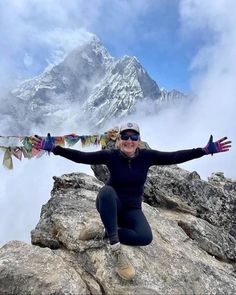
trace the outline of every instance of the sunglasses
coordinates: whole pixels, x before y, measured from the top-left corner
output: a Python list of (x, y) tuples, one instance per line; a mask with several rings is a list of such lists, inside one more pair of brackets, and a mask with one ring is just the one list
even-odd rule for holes
[(138, 141), (139, 139), (139, 134), (134, 134), (130, 135), (126, 134), (121, 134), (121, 140), (123, 140), (127, 141), (129, 139), (132, 141)]

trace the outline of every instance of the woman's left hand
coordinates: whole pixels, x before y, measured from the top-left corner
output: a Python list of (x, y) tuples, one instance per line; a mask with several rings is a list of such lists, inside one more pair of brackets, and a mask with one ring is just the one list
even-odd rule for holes
[(231, 146), (231, 141), (227, 140), (227, 137), (224, 137), (220, 139), (215, 142), (213, 142), (213, 137), (211, 134), (208, 144), (204, 147), (204, 152), (205, 150), (206, 154), (210, 154), (213, 155), (215, 153), (224, 152), (229, 151), (229, 150)]

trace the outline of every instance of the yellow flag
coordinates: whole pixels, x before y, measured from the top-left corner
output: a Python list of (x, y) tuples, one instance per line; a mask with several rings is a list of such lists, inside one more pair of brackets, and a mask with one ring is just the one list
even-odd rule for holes
[(3, 159), (3, 164), (6, 168), (11, 169), (13, 169), (13, 160), (12, 162), (11, 152), (9, 148), (8, 147), (5, 151)]

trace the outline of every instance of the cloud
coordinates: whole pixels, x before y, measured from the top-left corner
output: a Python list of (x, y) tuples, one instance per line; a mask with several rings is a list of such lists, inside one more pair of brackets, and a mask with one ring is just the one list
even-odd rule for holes
[[(1, 51), (0, 64), (4, 70), (1, 74), (2, 77), (5, 76), (5, 80), (10, 82), (18, 76), (22, 77), (33, 76), (42, 72), (47, 65), (52, 62), (58, 62), (59, 51), (61, 58), (74, 47), (79, 45), (87, 38), (91, 35), (87, 30), (88, 23), (96, 16), (96, 12), (100, 1), (94, 1), (94, 8), (89, 11), (87, 6), (81, 1), (74, 0), (65, 2), (64, 4), (60, 1), (53, 0), (47, 1), (20, 0), (18, 1), (11, 0), (6, 3), (0, 2), (0, 45)], [(33, 62), (31, 68), (25, 61), (26, 56), (30, 57)]]
[[(200, 47), (192, 61), (191, 67), (192, 71), (192, 91), (197, 95), (197, 99), (190, 112), (186, 124), (191, 127), (192, 132), (197, 136), (197, 134), (207, 135), (212, 133), (217, 138), (227, 135), (235, 144), (236, 140), (236, 125), (235, 121), (236, 107), (236, 85), (234, 81), (236, 73), (236, 28), (234, 24), (234, 13), (236, 6), (235, 1), (208, 1), (182, 0), (180, 7), (181, 23), (183, 32), (188, 32), (188, 38), (194, 39), (195, 35), (205, 34), (209, 37), (201, 47)], [(209, 160), (204, 164), (206, 171), (210, 172), (219, 169), (225, 171), (227, 176), (236, 178), (235, 169), (236, 164), (235, 151), (234, 145), (230, 153), (221, 155)]]
[[(4, 64), (4, 74), (6, 79), (10, 82), (17, 77), (23, 78), (33, 76), (42, 72), (45, 67), (49, 64), (57, 62), (74, 47), (80, 45), (83, 41), (91, 36), (91, 32), (97, 35), (114, 49), (118, 53), (122, 47), (124, 53), (136, 44), (142, 42), (142, 39), (150, 33), (150, 29), (145, 24), (145, 16), (155, 9), (158, 14), (161, 1), (147, 0), (115, 1), (103, 0), (84, 1), (82, 0), (72, 0), (63, 2), (55, 0), (46, 1), (22, 0), (11, 0), (4, 3), (0, 2), (0, 41), (1, 55), (0, 65)], [(24, 61), (27, 55), (32, 60), (32, 66), (29, 68), (29, 63)], [(154, 29), (157, 32), (159, 28)], [(173, 1), (165, 1), (168, 3)]]

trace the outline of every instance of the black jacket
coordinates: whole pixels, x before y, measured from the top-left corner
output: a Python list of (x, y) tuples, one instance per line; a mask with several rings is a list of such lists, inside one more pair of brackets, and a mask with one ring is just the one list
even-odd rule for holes
[(67, 148), (56, 146), (53, 152), (55, 155), (59, 155), (78, 163), (89, 164), (93, 165), (100, 164), (104, 164), (108, 167), (110, 174), (110, 178), (107, 182), (107, 184), (113, 187), (124, 206), (131, 208), (141, 208), (142, 196), (149, 167), (155, 165), (169, 165), (182, 163), (205, 155), (205, 151), (201, 148), (177, 151), (175, 152), (163, 152), (155, 150), (148, 150), (146, 149), (138, 150), (135, 156), (131, 158), (126, 156), (119, 150), (104, 150), (93, 152), (83, 152)]

